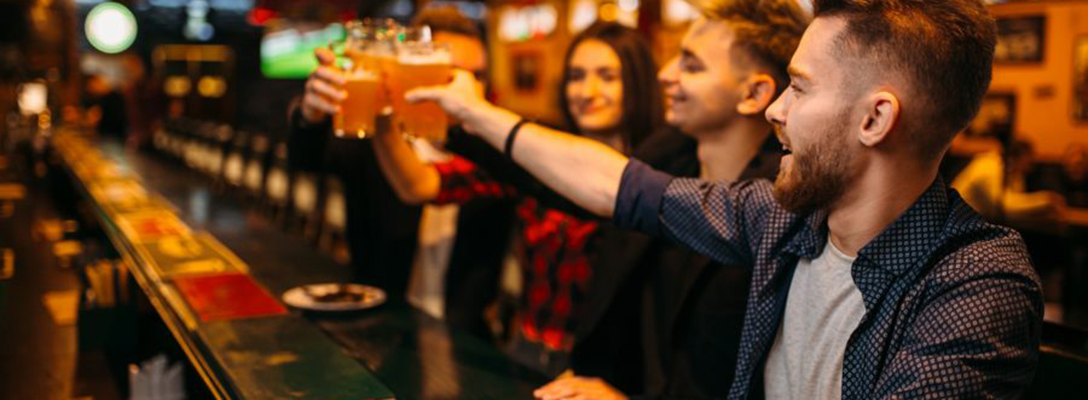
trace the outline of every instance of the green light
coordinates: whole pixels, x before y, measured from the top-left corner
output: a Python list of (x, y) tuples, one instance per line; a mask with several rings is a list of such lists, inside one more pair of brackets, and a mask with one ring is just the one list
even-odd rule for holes
[(137, 33), (136, 21), (133, 15), (125, 6), (115, 2), (105, 2), (94, 7), (89, 13), (85, 22), (85, 33), (90, 44), (96, 49), (102, 52), (112, 54), (121, 52), (129, 48), (134, 41)]

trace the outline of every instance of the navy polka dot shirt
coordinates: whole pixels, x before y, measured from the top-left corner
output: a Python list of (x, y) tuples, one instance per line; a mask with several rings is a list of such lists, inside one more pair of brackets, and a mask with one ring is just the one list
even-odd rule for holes
[[(1037, 362), (1043, 311), (1041, 288), (1021, 238), (1015, 231), (986, 223), (939, 179), (902, 215), (859, 252), (850, 272), (864, 300), (866, 314), (847, 342), (843, 368), (842, 389), (843, 399), (914, 398), (1006, 398), (1019, 396), (1031, 382)], [(723, 264), (752, 266), (753, 270), (735, 378), (729, 397), (733, 399), (762, 398), (763, 366), (780, 325), (793, 272), (799, 259), (816, 257), (827, 241), (826, 214), (795, 215), (779, 207), (773, 198), (771, 181), (759, 180), (727, 184), (672, 177), (633, 159), (624, 171), (614, 215), (616, 225), (672, 238)]]

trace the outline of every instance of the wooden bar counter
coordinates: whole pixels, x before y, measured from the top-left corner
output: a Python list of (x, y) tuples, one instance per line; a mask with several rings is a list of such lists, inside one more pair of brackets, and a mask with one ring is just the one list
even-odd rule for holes
[[(54, 148), (82, 196), (86, 196), (101, 227), (132, 270), (131, 274), (213, 394), (220, 399), (529, 399), (534, 388), (546, 383), (546, 378), (511, 361), (497, 348), (410, 307), (392, 295), (391, 301), (374, 309), (346, 314), (313, 314), (283, 309), (257, 316), (213, 319), (202, 317), (178, 290), (181, 278), (190, 268), (207, 268), (252, 281), (278, 303), (282, 292), (303, 284), (349, 281), (350, 271), (314, 249), (300, 237), (284, 233), (232, 197), (213, 193), (211, 180), (176, 163), (146, 153), (127, 151), (118, 143), (98, 143), (73, 130), (60, 129), (54, 138)], [(164, 240), (186, 240), (207, 248), (212, 260), (181, 265), (165, 259), (154, 250)], [(135, 217), (152, 214), (159, 222), (177, 217), (175, 222), (147, 230), (148, 223)]]

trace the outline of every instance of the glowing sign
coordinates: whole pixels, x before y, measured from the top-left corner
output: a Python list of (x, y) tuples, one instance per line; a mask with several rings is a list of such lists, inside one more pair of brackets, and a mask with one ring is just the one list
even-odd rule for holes
[(571, 4), (570, 19), (568, 25), (571, 33), (577, 34), (592, 24), (597, 18), (597, 10), (598, 6), (594, 0), (578, 0)]
[(125, 6), (115, 2), (106, 2), (93, 7), (85, 20), (85, 33), (89, 43), (96, 49), (102, 52), (112, 54), (121, 52), (129, 48), (135, 40), (137, 33), (137, 25), (134, 16)]
[(697, 19), (700, 15), (699, 11), (684, 0), (668, 0), (662, 3), (663, 10), (662, 19), (665, 25), (670, 26), (675, 26), (682, 25)]
[(546, 37), (555, 30), (558, 20), (558, 12), (552, 4), (541, 4), (529, 6), (515, 7), (508, 6), (503, 9), (499, 18), (499, 37), (505, 41), (517, 42)]

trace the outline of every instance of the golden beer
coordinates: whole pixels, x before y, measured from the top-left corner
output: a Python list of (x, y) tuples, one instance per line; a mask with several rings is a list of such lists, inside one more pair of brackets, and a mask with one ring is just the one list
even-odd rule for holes
[(381, 86), (377, 75), (364, 70), (349, 75), (344, 86), (347, 96), (341, 104), (341, 111), (334, 116), (334, 131), (338, 137), (347, 138), (365, 138), (373, 134), (375, 125), (375, 116), (380, 108), (384, 106)]
[(435, 141), (445, 141), (448, 124), (447, 117), (440, 105), (432, 102), (409, 103), (403, 98), (406, 92), (418, 87), (444, 85), (450, 81), (451, 71), (448, 50), (434, 49), (422, 54), (409, 51), (405, 54), (401, 54), (396, 67), (392, 68), (389, 78), (394, 116), (394, 121), (401, 130), (408, 135)]
[(344, 43), (343, 56), (347, 61), (344, 66), (345, 83), (343, 88), (347, 97), (340, 103), (340, 111), (333, 116), (334, 133), (340, 138), (365, 138), (374, 134), (376, 114), (386, 105), (385, 91), (382, 86), (379, 66), (373, 52), (376, 35), (373, 21), (366, 20), (362, 21), (352, 21), (347, 24), (348, 35)]

